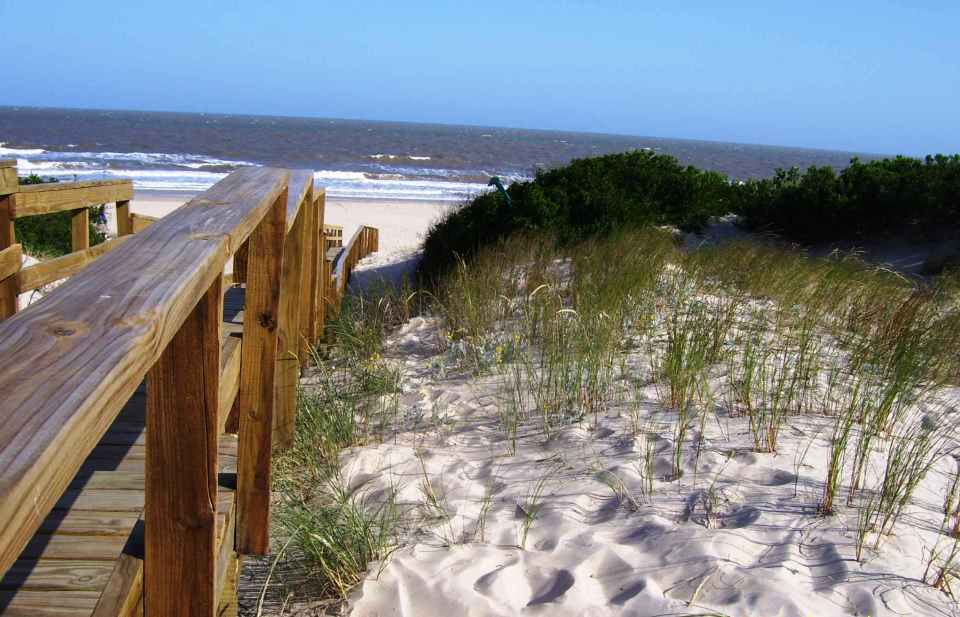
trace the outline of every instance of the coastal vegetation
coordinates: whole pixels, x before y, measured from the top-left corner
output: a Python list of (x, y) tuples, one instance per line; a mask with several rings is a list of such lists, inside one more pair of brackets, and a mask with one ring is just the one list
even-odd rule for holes
[(513, 183), (508, 189), (510, 204), (498, 193), (484, 193), (436, 224), (426, 238), (420, 272), (425, 281), (435, 278), (454, 266), (458, 258), (468, 258), (479, 250), (517, 232), (547, 231), (564, 244), (618, 229), (668, 225), (684, 231), (701, 231), (713, 217), (734, 213), (743, 227), (801, 243), (847, 240), (858, 241), (885, 234), (936, 235), (960, 222), (960, 155), (928, 157), (924, 160), (902, 157), (864, 162), (855, 159), (839, 173), (829, 167), (780, 170), (771, 178), (738, 182), (717, 173), (682, 165), (671, 156), (647, 151), (635, 151), (573, 161), (565, 167), (538, 172), (532, 181)]
[[(303, 384), (298, 445), (280, 460), (283, 532), (326, 592), (344, 599), (374, 563), (379, 572), (403, 546), (420, 542), (436, 548), (504, 541), (503, 528), (513, 524), (517, 550), (535, 552), (556, 528), (550, 518), (573, 495), (608, 495), (621, 528), (629, 529), (635, 515), (743, 533), (762, 515), (763, 543), (777, 535), (789, 545), (794, 529), (836, 520), (823, 528), (841, 559), (870, 564), (871, 569), (909, 580), (950, 595), (958, 577), (960, 491), (952, 437), (959, 423), (951, 392), (960, 383), (958, 279), (950, 273), (927, 281), (911, 280), (847, 254), (815, 259), (799, 251), (741, 241), (686, 250), (668, 230), (626, 226), (578, 238), (564, 236), (564, 228), (526, 229), (454, 257), (454, 265), (428, 287), (380, 289), (353, 297), (329, 328), (329, 344), (318, 351), (315, 373)], [(445, 473), (458, 451), (454, 434), (484, 441), (491, 459), (470, 469), (513, 465), (527, 471), (513, 483), (493, 473), (467, 498)], [(472, 396), (491, 401), (489, 415), (448, 407), (441, 395), (409, 404), (409, 393), (471, 382)], [(351, 460), (386, 450), (393, 452), (390, 477), (351, 474)], [(600, 452), (585, 461), (555, 451), (574, 437)], [(906, 524), (920, 539), (886, 555), (885, 546)], [(709, 593), (694, 591), (690, 606), (711, 607)], [(931, 503), (943, 476), (948, 479), (945, 500)], [(852, 530), (853, 541), (845, 544), (833, 528)], [(586, 519), (610, 520), (604, 505)], [(585, 484), (560, 490), (560, 476)], [(759, 476), (756, 459), (771, 467)]]
[[(57, 213), (36, 215), (15, 220), (15, 232), (17, 241), (23, 245), (25, 252), (33, 256), (54, 257), (64, 255), (72, 251), (71, 240), (71, 212), (55, 212)], [(91, 246), (101, 243), (106, 239), (102, 228), (98, 223), (104, 217), (104, 206), (91, 208), (89, 229)], [(57, 182), (56, 178), (47, 178), (33, 174), (19, 178), (19, 184), (26, 185)]]

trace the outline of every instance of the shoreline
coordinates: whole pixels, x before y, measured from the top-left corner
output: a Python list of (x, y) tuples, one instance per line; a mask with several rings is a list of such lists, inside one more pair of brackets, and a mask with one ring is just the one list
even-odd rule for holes
[[(380, 246), (378, 252), (364, 260), (358, 269), (366, 271), (363, 279), (376, 278), (378, 272), (392, 279), (398, 279), (412, 270), (423, 239), (431, 225), (452, 209), (459, 206), (461, 202), (418, 200), (336, 198), (327, 197), (324, 223), (343, 226), (344, 242), (362, 225), (377, 227), (380, 231)], [(136, 193), (131, 203), (131, 211), (138, 214), (160, 218), (168, 214), (200, 193), (189, 193), (177, 194), (142, 191)], [(406, 264), (403, 268), (397, 264)]]

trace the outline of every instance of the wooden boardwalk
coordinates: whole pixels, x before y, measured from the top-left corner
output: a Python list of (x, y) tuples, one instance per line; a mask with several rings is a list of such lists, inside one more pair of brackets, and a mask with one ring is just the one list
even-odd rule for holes
[[(144, 550), (143, 512), (145, 499), (146, 389), (141, 385), (92, 452), (21, 555), (0, 581), (0, 614), (4, 617), (107, 617), (144, 614), (141, 602)], [(237, 446), (237, 435), (225, 434), (220, 436), (217, 517), (217, 553), (220, 566), (217, 587), (221, 601), (218, 615), (235, 614), (237, 556), (232, 543), (236, 514), (235, 506)], [(227, 291), (224, 304), (223, 357), (229, 360), (239, 349), (237, 334), (242, 332), (244, 290), (239, 286)]]
[[(18, 187), (10, 162), (0, 163), (0, 378), (0, 617), (228, 616), (235, 614), (239, 554), (264, 554), (269, 548), (272, 452), (292, 441), (300, 365), (323, 334), (326, 311), (337, 309), (351, 271), (358, 260), (378, 248), (378, 230), (363, 226), (336, 255), (326, 256), (328, 245), (341, 242), (342, 234), (327, 240), (323, 223), (324, 192), (314, 188), (312, 171), (242, 168), (159, 222), (129, 213), (130, 182), (68, 183), (29, 189)], [(12, 221), (20, 216), (72, 211), (74, 253), (22, 269)], [(89, 205), (116, 200), (121, 237), (90, 248), (87, 237)], [(71, 277), (37, 304), (18, 312), (17, 294), (66, 277)]]

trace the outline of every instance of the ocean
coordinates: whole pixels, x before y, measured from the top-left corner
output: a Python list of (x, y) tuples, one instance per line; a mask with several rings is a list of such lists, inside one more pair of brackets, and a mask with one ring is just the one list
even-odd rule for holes
[(721, 172), (734, 179), (764, 177), (781, 167), (820, 165), (844, 167), (852, 157), (877, 158), (866, 154), (782, 147), (602, 134), (501, 128), (334, 119), (213, 114), (0, 107), (0, 158), (17, 158), (20, 175), (31, 173), (66, 180), (130, 177), (139, 192), (192, 193), (202, 191), (239, 166), (258, 165), (314, 169), (317, 184), (325, 187), (330, 198), (451, 201), (463, 201), (485, 189), (490, 176), (498, 175), (508, 182), (531, 178), (538, 169), (556, 167), (576, 158), (643, 148), (673, 155), (684, 163)]

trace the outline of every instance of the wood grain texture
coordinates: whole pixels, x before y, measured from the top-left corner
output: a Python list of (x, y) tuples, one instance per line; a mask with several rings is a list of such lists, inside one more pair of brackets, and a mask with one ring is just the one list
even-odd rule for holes
[[(15, 235), (14, 222), (9, 211), (11, 201), (10, 197), (0, 197), (0, 250), (8, 248), (15, 244)], [(0, 320), (3, 320), (15, 314), (17, 310), (17, 281), (10, 278), (0, 280)]]
[[(288, 225), (283, 254), (279, 307), (277, 368), (275, 390), (275, 402), (273, 418), (273, 441), (276, 446), (286, 449), (292, 442), (296, 417), (297, 389), (299, 383), (301, 294), (306, 224), (310, 205), (306, 204), (295, 210), (291, 208), (288, 200), (287, 217), (293, 212), (298, 215), (293, 225)], [(312, 173), (308, 172), (308, 182), (306, 193), (300, 199), (312, 198)]]
[(316, 345), (323, 330), (323, 293), (324, 287), (322, 283), (323, 269), (323, 254), (325, 243), (323, 228), (325, 204), (325, 191), (321, 189), (314, 189), (314, 201), (309, 226), (309, 245), (307, 254), (308, 265), (304, 273), (308, 283), (304, 288), (305, 298), (303, 302), (304, 308), (308, 317), (302, 321), (301, 331), (304, 347), (304, 357), (307, 358), (309, 349)]
[(198, 197), (101, 258), (57, 288), (40, 303), (0, 323), (0, 356), (19, 359), (0, 366), (0, 480), (0, 572), (5, 571), (24, 547), (103, 434), (201, 298), (221, 272), (231, 252), (245, 240), (281, 195), (285, 201), (288, 171), (251, 167), (238, 170)]
[(239, 391), (242, 351), (242, 339), (238, 336), (227, 336), (224, 342), (221, 354), (221, 368), (218, 419), (218, 433), (225, 432), (227, 419), (233, 406)]
[(17, 276), (17, 287), (19, 293), (33, 290), (48, 284), (77, 274), (99, 257), (113, 250), (129, 239), (127, 235), (108, 240), (93, 247), (41, 262), (21, 270)]
[(301, 208), (312, 193), (313, 181), (313, 174), (312, 170), (299, 169), (291, 171), (288, 196), (286, 207), (287, 208), (286, 217), (286, 230), (289, 233), (296, 221)]
[(8, 166), (0, 165), (0, 195), (4, 195), (17, 192), (19, 187), (15, 160), (13, 166)]
[(21, 186), (11, 197), (11, 214), (13, 218), (71, 210), (108, 203), (131, 200), (133, 196), (133, 186), (130, 180), (114, 180), (110, 181), (68, 182), (47, 183)]
[(244, 335), (242, 349), (241, 380), (238, 406), (239, 416), (237, 551), (243, 554), (264, 554), (268, 551), (270, 510), (272, 430), (277, 349), (279, 309), (287, 195), (284, 193), (250, 237), (248, 250), (246, 300), (244, 316)]
[(89, 208), (83, 208), (73, 212), (71, 219), (71, 243), (72, 251), (82, 251), (90, 248), (89, 219)]
[(4, 280), (20, 271), (22, 262), (22, 252), (20, 244), (14, 244), (0, 251), (0, 280)]
[(216, 552), (217, 450), (221, 337), (220, 328), (223, 312), (222, 281), (218, 275), (150, 371), (147, 383), (147, 450), (146, 471), (144, 596), (145, 613), (152, 615), (178, 615), (186, 617), (212, 617), (217, 607), (216, 584)]
[(146, 229), (160, 219), (152, 217), (135, 213), (130, 213), (130, 229), (131, 233), (139, 233)]
[(116, 209), (117, 231), (118, 236), (125, 236), (133, 233), (133, 225), (132, 216), (130, 210), (130, 200), (123, 200), (116, 203)]

